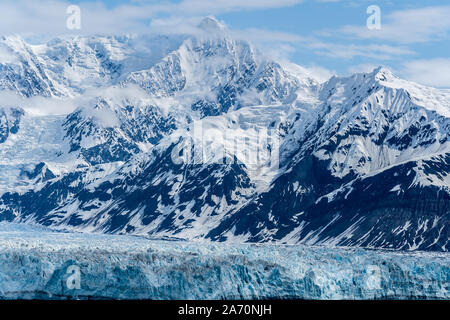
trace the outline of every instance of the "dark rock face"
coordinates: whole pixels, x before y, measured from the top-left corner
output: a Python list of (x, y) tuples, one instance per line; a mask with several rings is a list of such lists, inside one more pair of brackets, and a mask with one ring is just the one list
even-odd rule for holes
[[(272, 231), (270, 240), (289, 240), (293, 236), (299, 243), (318, 244), (329, 244), (343, 246), (356, 246), (410, 250), (425, 250), (448, 251), (450, 211), (450, 193), (435, 186), (411, 186), (418, 174), (413, 170), (418, 167), (414, 161), (391, 169), (367, 178), (358, 178), (343, 187), (331, 198), (318, 196), (329, 193), (322, 188), (327, 185), (332, 189), (333, 179), (326, 175), (327, 171), (309, 167), (298, 166), (289, 174), (278, 179), (269, 192), (259, 196), (254, 201), (231, 217), (223, 221), (220, 226), (210, 232), (209, 237), (215, 240), (226, 240), (219, 235), (234, 226), (239, 234), (251, 233), (253, 241), (264, 241), (267, 230)], [(435, 170), (448, 172), (450, 168), (450, 154), (446, 154), (444, 161), (446, 168), (442, 168), (443, 163), (430, 161), (426, 162), (428, 172)], [(317, 174), (307, 175), (312, 182), (302, 185), (306, 192), (299, 195), (293, 189), (293, 181), (306, 181), (301, 179), (304, 172), (313, 172)], [(257, 225), (264, 226), (258, 229)]]
[(0, 144), (5, 142), (11, 134), (15, 134), (19, 131), (21, 118), (24, 114), (24, 111), (22, 109), (13, 107), (9, 108), (0, 108)]
[[(145, 106), (144, 108), (128, 105), (120, 109), (114, 109), (102, 100), (97, 103), (102, 105), (107, 115), (119, 120), (117, 126), (99, 126), (95, 119), (84, 114), (82, 110), (78, 110), (68, 115), (63, 125), (66, 132), (66, 137), (70, 142), (70, 151), (75, 152), (79, 151), (82, 158), (93, 165), (118, 161), (127, 161), (131, 156), (140, 152), (139, 145), (141, 143), (157, 144), (162, 137), (171, 133), (176, 127), (174, 119), (170, 116), (162, 116), (155, 106)], [(97, 139), (103, 142), (87, 146), (83, 146), (83, 140), (92, 137)]]
[(80, 171), (75, 173), (70, 173), (59, 179), (51, 180), (38, 192), (31, 190), (23, 194), (8, 192), (2, 195), (0, 202), (7, 208), (2, 210), (0, 216), (0, 220), (5, 221), (16, 219), (18, 215), (21, 219), (33, 218), (39, 223), (45, 225), (52, 225), (52, 219), (45, 217), (49, 212), (58, 206), (61, 202), (66, 200), (72, 195), (77, 193), (82, 188), (78, 185), (71, 187), (77, 180), (81, 178), (82, 174)]

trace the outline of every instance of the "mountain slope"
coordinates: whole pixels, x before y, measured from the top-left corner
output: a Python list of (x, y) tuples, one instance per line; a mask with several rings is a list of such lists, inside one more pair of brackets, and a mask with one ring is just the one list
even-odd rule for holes
[[(396, 78), (387, 70), (379, 69), (370, 74), (362, 74), (343, 79), (333, 78), (322, 86), (321, 96), (326, 98), (315, 122), (309, 127), (302, 123), (294, 123), (287, 141), (289, 156), (285, 172), (274, 181), (269, 191), (256, 196), (254, 200), (210, 233), (211, 238), (221, 240), (228, 229), (236, 230), (236, 234), (250, 234), (252, 241), (277, 240), (315, 244), (354, 245), (403, 249), (423, 249), (448, 250), (449, 192), (448, 177), (449, 173), (448, 160), (450, 153), (448, 141), (450, 119), (430, 103), (423, 107), (415, 103), (418, 99), (407, 93), (408, 88), (392, 88), (387, 77)], [(291, 156), (292, 145), (298, 145), (295, 155)]]
[(30, 46), (20, 39), (3, 38), (2, 45), (8, 45), (9, 54), (1, 57), (0, 87), (26, 97), (39, 96), (62, 102), (72, 99), (78, 108), (65, 115), (38, 115), (28, 112), (26, 107), (0, 104), (0, 220), (44, 224), (58, 229), (105, 233), (136, 234), (159, 238), (205, 239), (216, 241), (280, 242), (418, 250), (448, 251), (450, 207), (450, 92), (414, 84), (398, 78), (385, 68), (344, 78), (334, 77), (321, 84), (304, 72), (295, 72), (266, 57), (247, 42), (231, 38), (220, 24), (208, 18), (200, 27), (209, 32), (198, 36), (153, 37), (139, 40), (133, 37), (102, 37), (58, 39), (41, 46)]

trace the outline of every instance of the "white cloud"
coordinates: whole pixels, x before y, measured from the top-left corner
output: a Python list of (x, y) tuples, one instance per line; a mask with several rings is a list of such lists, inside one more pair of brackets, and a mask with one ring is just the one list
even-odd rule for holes
[(352, 25), (341, 28), (340, 32), (360, 38), (365, 39), (372, 39), (385, 40), (400, 43), (421, 43), (436, 40), (440, 40), (448, 36), (450, 29), (450, 6), (440, 6), (438, 7), (429, 7), (396, 11), (385, 15), (381, 12), (381, 20), (382, 24), (380, 30), (369, 30), (365, 25), (358, 26)]
[(371, 72), (379, 66), (379, 65), (376, 64), (367, 63), (363, 64), (353, 65), (349, 68), (348, 69), (348, 73), (352, 74), (357, 73), (369, 73)]
[(304, 46), (315, 50), (319, 54), (335, 58), (350, 59), (357, 57), (363, 57), (382, 60), (388, 60), (393, 59), (399, 56), (410, 55), (416, 54), (415, 52), (405, 47), (373, 44), (368, 45), (358, 44), (345, 44), (329, 43), (321, 41), (311, 41)]
[(262, 9), (277, 8), (295, 5), (303, 1), (301, 0), (226, 0), (210, 0), (206, 1), (202, 0), (183, 0), (180, 4), (171, 6), (171, 9), (176, 11), (180, 14), (184, 14), (188, 13), (197, 15), (198, 14), (215, 14), (236, 11)]
[(23, 108), (27, 112), (31, 114), (38, 115), (58, 115), (67, 114), (73, 111), (77, 107), (77, 103), (75, 99), (59, 99), (43, 97), (39, 96), (27, 98), (18, 95), (17, 93), (9, 91), (0, 91), (0, 107), (5, 106), (14, 106)]
[(13, 64), (18, 62), (18, 59), (16, 55), (12, 52), (10, 48), (6, 46), (2, 43), (0, 43), (0, 61), (3, 63), (9, 63)]
[(323, 67), (322, 67), (314, 65), (309, 67), (305, 68), (310, 75), (315, 79), (322, 83), (330, 79), (332, 76), (338, 74), (334, 71), (332, 71)]
[(422, 60), (415, 60), (408, 62), (404, 63), (403, 67), (399, 72), (400, 75), (409, 80), (417, 82), (426, 85), (435, 87), (446, 88), (450, 88), (450, 58), (436, 58), (438, 59)]
[(251, 29), (239, 30), (235, 31), (234, 36), (238, 37), (242, 37), (243, 34), (245, 37), (253, 40), (259, 42), (270, 42), (274, 41), (278, 42), (295, 43), (306, 40), (304, 38), (296, 34), (267, 30), (262, 29), (250, 28)]
[(189, 35), (196, 35), (203, 32), (197, 27), (202, 18), (198, 17), (178, 17), (180, 16), (172, 17), (173, 16), (165, 18), (157, 18), (152, 20), (147, 30), (157, 34), (169, 35), (182, 33)]
[[(211, 0), (207, 1), (201, 0), (185, 0), (178, 3), (172, 2), (166, 2), (160, 3), (144, 1), (138, 1), (134, 3), (124, 4), (113, 7), (107, 7), (100, 2), (83, 2), (79, 4), (81, 11), (81, 28), (80, 33), (87, 34), (103, 33), (110, 34), (145, 31), (152, 19), (156, 19), (162, 15), (172, 17), (189, 17), (211, 15), (236, 11), (255, 10), (291, 6), (299, 3), (303, 0)], [(64, 0), (43, 0), (39, 1), (17, 0), (1, 0), (0, 5), (0, 29), (2, 35), (15, 34), (36, 34), (55, 35), (75, 32), (66, 29), (66, 21), (69, 16), (65, 11), (72, 2)]]
[[(81, 95), (69, 98), (67, 97), (62, 98), (37, 96), (29, 97), (24, 97), (13, 91), (0, 91), (0, 107), (8, 107), (13, 106), (23, 108), (28, 114), (39, 115), (64, 115), (72, 112), (79, 107), (93, 106), (96, 102), (99, 96), (114, 103), (119, 103), (122, 101), (135, 101), (150, 101), (150, 98), (144, 90), (134, 85), (130, 85), (125, 87), (118, 87), (114, 86), (102, 88), (93, 88), (86, 91)], [(167, 110), (162, 111), (167, 112)]]
[[(228, 34), (234, 38), (240, 39), (244, 39), (262, 43), (265, 42), (293, 43), (299, 42), (304, 40), (304, 38), (296, 34), (263, 29), (252, 28), (239, 30), (237, 29), (228, 29), (224, 21), (217, 21), (220, 25), (220, 31)], [(205, 33), (204, 30), (200, 30), (199, 27), (200, 22), (204, 19), (204, 16), (184, 17), (177, 16), (175, 17), (157, 19), (153, 19), (149, 27), (152, 32), (159, 34), (192, 34), (196, 35)], [(208, 30), (208, 32), (215, 31), (213, 30)]]

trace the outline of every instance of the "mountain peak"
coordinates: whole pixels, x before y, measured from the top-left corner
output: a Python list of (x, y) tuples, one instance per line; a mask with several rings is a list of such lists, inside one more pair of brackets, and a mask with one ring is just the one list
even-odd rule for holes
[(394, 75), (390, 69), (384, 66), (378, 66), (372, 73), (373, 77), (378, 81), (386, 81), (397, 78), (398, 77)]
[(204, 18), (203, 18), (201, 22), (199, 23), (198, 27), (204, 31), (207, 32), (219, 32), (224, 30), (225, 28), (225, 26), (218, 21), (215, 17), (209, 16)]

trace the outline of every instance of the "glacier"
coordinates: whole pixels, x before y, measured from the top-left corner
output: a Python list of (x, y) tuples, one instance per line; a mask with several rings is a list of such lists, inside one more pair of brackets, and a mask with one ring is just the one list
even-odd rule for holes
[[(44, 227), (2, 222), (0, 226), (0, 299), (237, 299), (450, 299), (450, 254), (444, 253), (371, 250), (359, 248), (338, 248), (302, 245), (217, 243), (205, 241), (168, 241), (125, 235), (90, 234), (57, 232)], [(68, 285), (74, 266), (79, 269), (79, 288)]]

